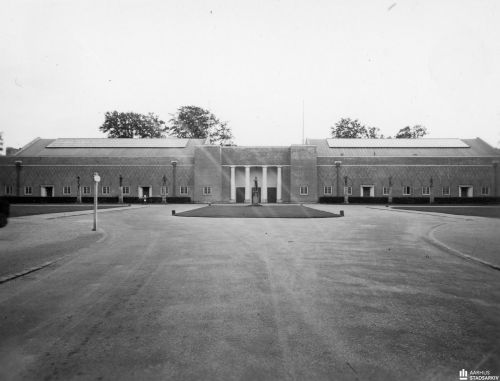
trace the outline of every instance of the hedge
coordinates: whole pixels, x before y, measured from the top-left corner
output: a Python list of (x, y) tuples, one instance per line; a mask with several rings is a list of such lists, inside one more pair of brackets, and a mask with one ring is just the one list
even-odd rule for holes
[(392, 203), (397, 204), (430, 204), (430, 197), (393, 197), (392, 202)]
[(334, 204), (343, 203), (344, 201), (344, 197), (325, 196), (319, 197), (318, 203)]
[[(27, 196), (2, 196), (2, 198), (12, 204), (17, 204), (21, 203), (26, 204), (32, 203), (43, 204), (73, 204), (77, 203), (77, 197), (49, 197)], [(167, 203), (191, 203), (191, 197), (167, 197), (166, 199)], [(98, 197), (98, 203), (109, 204), (119, 203), (119, 199), (116, 195), (111, 197)], [(131, 203), (143, 203), (143, 198), (139, 199), (138, 197), (124, 197), (124, 203), (130, 204)], [(162, 203), (162, 197), (147, 197), (147, 203)], [(82, 197), (82, 203), (94, 203), (94, 198), (92, 197)]]
[(388, 197), (366, 197), (350, 196), (348, 200), (349, 203), (360, 204), (387, 204), (388, 202)]
[(468, 198), (450, 197), (437, 197), (433, 200), (435, 204), (495, 204), (500, 203), (500, 197), (472, 197)]

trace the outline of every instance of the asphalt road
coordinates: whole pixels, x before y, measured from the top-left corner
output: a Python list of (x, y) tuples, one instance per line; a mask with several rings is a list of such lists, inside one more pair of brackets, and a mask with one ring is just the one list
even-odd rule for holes
[(500, 205), (488, 205), (486, 206), (428, 206), (424, 207), (420, 206), (396, 207), (393, 206), (394, 209), (409, 210), (420, 211), (458, 215), (473, 216), (477, 216), (493, 218), (500, 218)]
[[(140, 209), (102, 214), (99, 219), (103, 234), (92, 243), (78, 243), (71, 254), (52, 265), (34, 273), (0, 285), (0, 379), (47, 380), (95, 379), (100, 380), (222, 380), (227, 379), (368, 380), (456, 380), (460, 369), (486, 369), (500, 373), (500, 272), (450, 254), (428, 243), (425, 235), (434, 226), (444, 222), (444, 217), (372, 209), (362, 206), (345, 207), (347, 217), (328, 219), (226, 219), (183, 218), (171, 216), (171, 206), (151, 206)], [(64, 231), (90, 226), (91, 216), (77, 216), (46, 221), (45, 225), (49, 232)], [(34, 248), (45, 234), (35, 229), (32, 234), (40, 238), (18, 244)], [(321, 206), (325, 210), (338, 211), (338, 206)], [(8, 226), (13, 235), (18, 221)], [(190, 207), (174, 206), (178, 211)]]

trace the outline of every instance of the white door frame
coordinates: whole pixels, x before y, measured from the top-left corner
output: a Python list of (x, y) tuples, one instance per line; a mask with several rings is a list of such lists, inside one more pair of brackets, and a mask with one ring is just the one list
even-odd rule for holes
[(360, 196), (363, 197), (363, 187), (370, 187), (370, 196), (368, 197), (374, 197), (375, 195), (375, 186), (372, 184), (369, 185), (365, 184), (360, 186)]
[(144, 187), (148, 187), (149, 189), (149, 195), (148, 193), (147, 197), (152, 197), (152, 189), (153, 189), (152, 185), (140, 185), (142, 186), (138, 186), (138, 196), (139, 198), (143, 198), (144, 194), (143, 193), (143, 189)]
[(41, 185), (40, 188), (40, 196), (43, 197), (48, 197), (50, 196), (47, 196), (46, 188), (49, 187), (53, 188), (52, 189), (52, 195), (51, 197), (55, 197), (55, 189), (54, 185)]
[[(458, 193), (459, 197), (473, 197), (473, 186), (471, 185), (458, 185)], [(462, 187), (468, 187), (467, 195), (466, 196), (462, 196)]]

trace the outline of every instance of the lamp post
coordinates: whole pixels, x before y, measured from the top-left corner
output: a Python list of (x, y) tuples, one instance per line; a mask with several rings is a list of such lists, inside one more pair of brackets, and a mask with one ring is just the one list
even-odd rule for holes
[(340, 169), (341, 161), (336, 161), (334, 162), (336, 169), (336, 196), (339, 197), (340, 195)]
[(97, 229), (97, 218), (98, 198), (98, 185), (101, 179), (98, 173), (94, 172), (93, 176), (94, 186), (94, 216), (93, 227), (92, 231), (96, 231)]
[(429, 182), (430, 186), (429, 187), (430, 195), (429, 202), (432, 204), (434, 202), (433, 185), (433, 178), (431, 177)]
[(77, 203), (82, 203), (81, 185), (80, 182), (80, 176), (78, 176), (76, 177), (77, 181)]
[(22, 162), (21, 160), (17, 160), (15, 161), (16, 175), (16, 196), (18, 197), (20, 196), (21, 172), (22, 166)]
[(162, 180), (162, 203), (166, 204), (166, 193), (167, 195), (166, 186), (166, 182), (167, 180), (166, 175), (163, 175)]
[(344, 203), (347, 204), (349, 203), (348, 198), (348, 177), (346, 176), (344, 176)]
[(121, 174), (119, 176), (119, 203), (123, 203), (124, 202), (123, 197), (123, 178)]
[(173, 188), (172, 192), (172, 196), (175, 197), (176, 197), (176, 167), (178, 162), (174, 160), (172, 162), (171, 160), (172, 168), (172, 188)]
[(392, 176), (389, 176), (389, 191), (388, 202), (391, 203), (392, 203)]

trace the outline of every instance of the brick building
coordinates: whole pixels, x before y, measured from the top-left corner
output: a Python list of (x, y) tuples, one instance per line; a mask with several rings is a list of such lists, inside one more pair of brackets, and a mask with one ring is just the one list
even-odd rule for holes
[(499, 196), (499, 151), (478, 138), (474, 139), (308, 139), (306, 144), (276, 147), (224, 147), (209, 145), (202, 139), (36, 139), (24, 147), (14, 156), (0, 158), (0, 195), (18, 199), (71, 201), (91, 198), (94, 193), (92, 174), (98, 171), (102, 180), (98, 187), (99, 197), (114, 201), (123, 199), (130, 201), (141, 199), (145, 196), (156, 201), (182, 197), (194, 202), (249, 202), (252, 189), (257, 181), (261, 202), (312, 202), (325, 201), (342, 202), (347, 195), (351, 202), (389, 201), (402, 202), (441, 202), (458, 198), (489, 200)]

